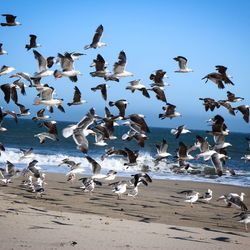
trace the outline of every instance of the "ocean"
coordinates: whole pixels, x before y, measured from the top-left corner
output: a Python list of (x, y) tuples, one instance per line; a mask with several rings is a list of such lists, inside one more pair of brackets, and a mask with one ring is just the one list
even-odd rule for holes
[[(213, 145), (213, 138), (204, 131), (198, 130), (191, 130), (191, 133), (182, 135), (177, 139), (171, 134), (169, 128), (157, 128), (151, 127), (144, 148), (139, 147), (135, 141), (122, 141), (121, 136), (128, 131), (128, 127), (124, 126), (115, 127), (115, 135), (118, 139), (108, 141), (108, 145), (104, 147), (97, 146), (93, 144), (94, 140), (93, 136), (88, 137), (90, 145), (88, 155), (95, 159), (102, 167), (102, 173), (106, 173), (110, 169), (116, 170), (119, 176), (129, 176), (139, 171), (146, 166), (151, 177), (157, 179), (187, 180), (192, 181), (209, 182), (242, 186), (250, 186), (250, 162), (246, 162), (240, 158), (248, 153), (248, 144), (245, 138), (249, 136), (248, 134), (231, 132), (225, 140), (233, 145), (228, 148), (228, 156), (231, 158), (226, 161), (225, 167), (233, 169), (237, 175), (231, 176), (229, 173), (219, 177), (211, 171), (214, 169), (210, 160), (206, 161), (202, 159), (197, 160), (195, 159), (190, 161), (193, 168), (200, 170), (210, 170), (208, 171), (195, 171), (196, 173), (187, 172), (179, 174), (175, 173), (171, 170), (172, 166), (176, 164), (175, 155), (180, 141), (183, 141), (188, 147), (194, 144), (196, 135), (207, 137), (210, 144)], [(44, 172), (52, 172), (67, 173), (68, 169), (66, 166), (57, 166), (65, 158), (69, 158), (76, 162), (80, 162), (84, 170), (83, 175), (91, 175), (91, 170), (90, 165), (81, 152), (77, 149), (72, 137), (65, 139), (62, 135), (61, 130), (72, 123), (66, 122), (58, 121), (57, 126), (59, 134), (59, 141), (54, 141), (46, 140), (45, 144), (40, 144), (38, 138), (34, 137), (35, 134), (46, 131), (45, 127), (39, 127), (39, 122), (35, 122), (27, 119), (19, 119), (18, 125), (11, 119), (5, 119), (3, 126), (9, 130), (5, 132), (0, 132), (0, 142), (4, 144), (6, 150), (0, 157), (0, 166), (4, 168), (6, 160), (11, 162), (21, 169), (27, 166), (30, 161), (34, 159), (38, 160), (38, 165)], [(139, 150), (138, 165), (129, 167), (124, 166), (125, 159), (118, 157), (113, 157), (105, 158), (102, 162), (101, 157), (105, 152), (106, 148), (115, 147), (115, 149), (123, 149), (127, 147), (133, 150)], [(161, 142), (164, 137), (168, 143), (168, 152), (172, 154), (166, 161), (162, 161), (156, 166), (154, 160), (156, 153), (156, 149), (155, 145)], [(19, 149), (33, 148), (34, 157), (21, 159), (22, 153)], [(200, 152), (196, 151), (190, 154), (194, 156)]]

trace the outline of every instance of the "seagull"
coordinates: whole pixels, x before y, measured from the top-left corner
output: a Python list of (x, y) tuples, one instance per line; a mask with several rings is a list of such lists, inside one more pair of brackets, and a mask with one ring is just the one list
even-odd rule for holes
[(225, 87), (223, 83), (223, 76), (219, 73), (213, 72), (215, 73), (210, 73), (204, 77), (203, 76), (202, 80), (205, 79), (206, 79), (205, 83), (207, 83), (208, 79), (209, 80), (213, 82), (217, 85), (219, 89), (224, 89)]
[(111, 181), (109, 180), (114, 180), (117, 174), (117, 171), (113, 170), (109, 170), (106, 175), (105, 180)]
[(34, 137), (38, 137), (40, 142), (40, 144), (42, 144), (44, 143), (46, 138), (50, 139), (54, 141), (58, 141), (59, 140), (57, 136), (58, 134), (57, 130), (56, 121), (45, 121), (39, 126), (45, 126), (48, 130), (48, 132), (45, 132), (39, 133), (35, 135), (34, 136)]
[(0, 76), (6, 75), (6, 74), (10, 73), (15, 70), (15, 68), (10, 66), (3, 65), (0, 70)]
[(195, 159), (194, 158), (193, 156), (189, 154), (193, 149), (192, 147), (188, 149), (188, 148), (182, 141), (180, 142), (179, 143), (179, 147), (177, 153), (177, 159), (180, 160), (184, 161), (189, 160)]
[(0, 132), (4, 132), (8, 130), (7, 129), (3, 127), (2, 126), (3, 120), (6, 115), (9, 115), (13, 117), (16, 123), (18, 122), (17, 116), (15, 112), (7, 110), (8, 111), (4, 111), (1, 106), (0, 108)]
[[(29, 73), (23, 72), (18, 72), (14, 74), (8, 77), (11, 78), (16, 77), (20, 78), (17, 80), (21, 81), (21, 79), (28, 81), (30, 85), (28, 86), (31, 87), (32, 87), (32, 81)], [(22, 91), (20, 92), (23, 94)], [(25, 84), (24, 87), (26, 87)], [(22, 88), (20, 89), (22, 90)]]
[(237, 222), (244, 223), (245, 225), (245, 230), (248, 231), (248, 229), (247, 225), (250, 221), (250, 213), (248, 212), (242, 212), (239, 214), (234, 216), (233, 218), (238, 217), (240, 217), (240, 220)]
[(105, 44), (107, 43), (101, 42), (100, 43), (101, 36), (102, 38), (103, 30), (104, 30), (103, 25), (99, 25), (96, 30), (92, 40), (91, 44), (84, 46), (85, 51), (86, 50), (90, 48), (95, 48), (93, 49), (99, 48), (107, 45)]
[(163, 88), (158, 86), (154, 86), (150, 89), (147, 89), (152, 91), (155, 92), (156, 96), (157, 99), (162, 101), (166, 103), (167, 103), (166, 95), (165, 94), (163, 89), (161, 89)]
[(179, 69), (174, 72), (180, 73), (184, 73), (193, 72), (193, 70), (187, 67), (187, 60), (188, 62), (187, 58), (186, 58), (182, 56), (178, 56), (174, 58), (173, 59), (178, 62), (179, 66)]
[[(48, 69), (51, 63), (51, 58), (53, 57), (48, 57), (47, 59), (42, 56), (37, 50), (33, 50), (33, 53), (35, 58), (38, 62), (39, 71), (35, 73), (34, 74), (32, 78), (39, 78), (48, 76), (53, 75), (53, 71)], [(52, 64), (53, 66), (53, 63)]]
[(23, 105), (18, 103), (14, 103), (19, 107), (20, 111), (20, 113), (17, 113), (17, 116), (29, 116), (31, 114), (29, 110), (31, 110), (27, 108)]
[(107, 98), (107, 88), (110, 87), (106, 84), (100, 84), (95, 87), (92, 87), (91, 90), (95, 92), (95, 91), (100, 90), (101, 92), (102, 97), (106, 102)]
[(215, 108), (219, 108), (220, 106), (220, 104), (212, 98), (208, 98), (210, 97), (206, 98), (200, 98), (198, 99), (203, 101), (204, 108), (205, 106), (205, 111), (207, 112), (209, 110), (214, 111)]
[(84, 192), (88, 192), (92, 193), (93, 192), (96, 185), (101, 186), (102, 186), (102, 183), (96, 180), (91, 177), (86, 177), (78, 179), (82, 181), (82, 186), (80, 187)]
[(197, 201), (199, 198), (199, 192), (195, 192), (194, 190), (193, 194), (189, 195), (186, 200), (183, 201), (186, 202), (187, 202), (191, 204), (191, 207), (193, 207), (193, 203)]
[(166, 85), (164, 81), (164, 77), (166, 77), (166, 71), (161, 70), (163, 69), (158, 69), (160, 70), (157, 70), (153, 73), (152, 73), (149, 78), (151, 81), (152, 79), (154, 83), (150, 85), (153, 87), (156, 86), (164, 88), (163, 87)]
[(65, 111), (62, 105), (63, 99), (56, 99), (53, 97), (55, 93), (55, 91), (53, 87), (49, 87), (48, 85), (44, 85), (44, 86), (39, 88), (39, 94), (40, 98), (41, 99), (37, 98), (34, 100), (34, 105), (44, 105), (48, 107), (49, 112), (53, 113), (53, 106), (56, 106), (61, 112), (65, 112)]
[(168, 147), (167, 141), (163, 138), (161, 143), (160, 144), (156, 144), (157, 153), (156, 156), (155, 163), (157, 163), (163, 159), (168, 157), (172, 155), (168, 152), (167, 153)]
[(222, 75), (223, 80), (225, 84), (229, 84), (234, 85), (234, 83), (230, 80), (228, 75), (226, 74), (227, 68), (227, 67), (221, 65), (217, 65), (216, 67), (215, 65), (216, 70)]
[(135, 130), (131, 129), (129, 131), (122, 136), (122, 140), (126, 140), (130, 141), (130, 140), (134, 139), (136, 140), (138, 145), (142, 147), (144, 147), (145, 143), (145, 141), (147, 138), (147, 136), (143, 133), (136, 132)]
[(0, 179), (1, 177), (0, 181), (1, 181), (5, 184), (11, 183), (11, 178), (17, 176), (20, 171), (21, 170), (16, 169), (15, 165), (8, 161), (7, 160), (5, 169), (1, 168), (0, 169)]
[(219, 100), (218, 103), (219, 105), (225, 107), (231, 115), (235, 116), (234, 107), (233, 109), (229, 101), (225, 100)]
[(6, 83), (7, 84), (3, 84), (0, 86), (2, 91), (3, 91), (4, 95), (4, 101), (5, 99), (6, 103), (9, 103), (10, 101), (11, 98), (15, 104), (16, 103), (18, 102), (18, 97), (16, 89), (16, 86), (14, 84), (10, 84)]
[(185, 125), (181, 125), (174, 129), (171, 129), (171, 134), (175, 135), (175, 138), (178, 139), (181, 134), (191, 133), (191, 131), (187, 129), (186, 129)]
[(106, 80), (114, 80), (118, 79), (119, 81), (119, 78), (124, 77), (133, 76), (133, 73), (126, 71), (125, 69), (127, 62), (127, 60), (125, 52), (122, 49), (119, 54), (118, 61), (116, 62), (115, 63), (113, 67), (113, 73), (109, 74), (108, 74), (103, 78)]
[(93, 173), (92, 178), (95, 179), (100, 179), (106, 177), (106, 175), (100, 174), (101, 170), (101, 165), (94, 160), (94, 159), (87, 155), (85, 157), (90, 164), (91, 164), (92, 168), (92, 175)]
[(250, 154), (247, 154), (242, 157), (240, 158), (243, 160), (245, 160), (245, 162), (250, 161)]
[(249, 105), (242, 105), (238, 106), (232, 109), (235, 110), (238, 112), (239, 110), (241, 114), (242, 113), (244, 121), (247, 123), (249, 123)]
[(159, 114), (159, 118), (161, 119), (170, 118), (170, 119), (181, 116), (182, 115), (178, 112), (176, 112), (176, 106), (172, 104), (168, 103), (167, 104), (166, 106), (162, 108), (165, 112), (164, 114)]
[(26, 158), (30, 158), (34, 157), (33, 150), (32, 146), (31, 148), (27, 149), (20, 149), (20, 150), (22, 153), (23, 154), (20, 158), (20, 160)]
[(129, 82), (131, 84), (125, 88), (128, 90), (131, 90), (132, 94), (133, 93), (136, 91), (134, 90), (138, 90), (142, 92), (143, 96), (148, 97), (146, 98), (150, 98), (150, 96), (146, 88), (143, 84), (142, 85), (139, 78), (138, 80), (134, 80)]
[(43, 108), (41, 109), (40, 109), (37, 113), (36, 117), (33, 117), (32, 120), (35, 121), (45, 120), (51, 118), (47, 115), (44, 115), (45, 109)]
[(232, 144), (227, 142), (225, 142), (225, 135), (220, 134), (222, 135), (217, 135), (213, 136), (213, 137), (215, 144), (213, 147), (214, 150), (215, 148), (215, 150), (227, 148), (227, 147), (232, 146)]
[(98, 54), (96, 58), (96, 59), (93, 60), (93, 63), (89, 66), (91, 67), (95, 67), (95, 71), (89, 73), (93, 77), (100, 77), (104, 78), (107, 74), (108, 73), (107, 66), (107, 65), (103, 57), (99, 54)]
[(211, 189), (208, 189), (206, 193), (205, 191), (205, 194), (198, 199), (200, 199), (206, 201), (208, 204), (209, 202), (212, 198), (212, 193), (213, 193)]
[(61, 65), (62, 71), (56, 70), (55, 70), (53, 74), (56, 79), (64, 76), (69, 78), (72, 82), (77, 82), (77, 79), (78, 81), (77, 75), (81, 75), (83, 74), (79, 71), (74, 69), (74, 61), (71, 54), (67, 52), (63, 55), (59, 53), (58, 52), (58, 57)]
[(120, 156), (127, 157), (127, 152), (124, 150), (120, 149), (116, 149), (113, 147), (106, 149), (104, 154), (101, 157), (102, 162), (106, 157), (109, 157), (114, 155), (116, 156)]
[(16, 21), (17, 20), (15, 20), (17, 16), (16, 16), (9, 14), (2, 14), (2, 17), (3, 15), (6, 19), (6, 23), (1, 23), (1, 26), (16, 26), (21, 25), (21, 23)]
[(124, 125), (128, 125), (130, 128), (130, 129), (135, 131), (135, 132), (143, 134), (150, 133), (149, 127), (148, 126), (144, 118), (146, 117), (142, 114), (131, 114), (124, 118), (125, 119), (130, 120), (122, 124)]
[(139, 152), (137, 151), (133, 151), (126, 147), (125, 147), (124, 151), (125, 151), (127, 155), (128, 163), (124, 163), (124, 166), (133, 166), (137, 165), (137, 159), (139, 155)]
[(119, 110), (119, 116), (123, 117), (124, 119), (125, 115), (125, 110), (127, 106), (128, 102), (124, 99), (121, 99), (114, 102), (112, 101), (109, 101), (109, 106), (116, 106)]
[(26, 47), (27, 51), (31, 49), (32, 48), (37, 48), (42, 46), (36, 42), (37, 36), (32, 34), (29, 35), (30, 39), (30, 43), (28, 44), (26, 44), (25, 49)]
[(227, 135), (229, 134), (229, 130), (228, 130), (223, 117), (219, 115), (215, 115), (215, 116), (207, 121), (209, 121), (213, 122), (212, 123), (212, 131), (205, 131), (208, 133), (214, 135)]
[(2, 48), (3, 46), (2, 42), (1, 44), (0, 42), (0, 55), (8, 54), (7, 51), (6, 51)]
[(94, 114), (93, 115), (94, 110), (91, 109), (77, 124), (70, 125), (62, 130), (62, 133), (65, 138), (67, 138), (71, 136), (73, 136), (73, 140), (74, 140), (79, 150), (80, 148), (81, 152), (86, 153), (88, 152), (89, 145), (88, 141), (86, 137), (90, 134), (95, 134), (95, 132), (91, 129), (88, 127), (93, 124), (95, 119)]
[(81, 100), (81, 93), (78, 87), (76, 85), (74, 88), (74, 92), (73, 101), (69, 103), (66, 104), (69, 106), (76, 105), (80, 105), (87, 102), (85, 101), (87, 100)]
[(241, 193), (240, 197), (239, 195), (234, 193), (230, 193), (219, 197), (217, 200), (218, 201), (223, 199), (229, 208), (232, 204), (238, 208), (241, 208), (242, 211), (247, 211), (248, 209), (244, 203), (243, 204), (244, 195), (246, 194), (242, 193)]
[(227, 99), (228, 97), (227, 101), (232, 102), (238, 102), (244, 100), (244, 98), (242, 97), (236, 97), (235, 94), (229, 91), (227, 91)]
[(126, 180), (122, 180), (117, 182), (111, 183), (110, 182), (109, 186), (113, 186), (112, 192), (117, 194), (118, 198), (117, 196), (117, 199), (121, 199), (122, 198), (122, 194), (124, 194), (126, 192), (128, 184)]

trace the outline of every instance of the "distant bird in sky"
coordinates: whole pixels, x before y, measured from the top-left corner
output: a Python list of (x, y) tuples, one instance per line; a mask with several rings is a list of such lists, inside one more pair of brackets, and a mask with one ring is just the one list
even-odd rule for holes
[(157, 86), (153, 86), (151, 89), (147, 89), (150, 90), (154, 92), (155, 92), (156, 96), (157, 99), (163, 102), (167, 103), (167, 99), (164, 91), (162, 88), (162, 87)]
[(244, 100), (244, 98), (243, 97), (239, 97), (235, 96), (235, 94), (229, 91), (227, 91), (227, 101), (232, 102), (238, 102)]
[(159, 118), (161, 119), (170, 118), (170, 119), (181, 116), (181, 114), (180, 113), (176, 111), (176, 106), (172, 104), (168, 103), (167, 104), (167, 105), (162, 108), (165, 112), (166, 113), (160, 114), (159, 113)]
[(121, 117), (125, 117), (125, 111), (128, 103), (127, 100), (123, 99), (121, 99), (116, 101), (112, 102), (114, 101), (109, 101), (109, 106), (116, 106), (119, 110), (119, 114)]
[(174, 58), (173, 59), (178, 62), (179, 68), (179, 69), (174, 72), (180, 73), (184, 73), (193, 72), (193, 70), (187, 67), (187, 60), (188, 62), (187, 58), (186, 58), (182, 56), (178, 56)]
[(2, 14), (2, 16), (6, 18), (6, 23), (1, 23), (1, 26), (16, 26), (21, 25), (21, 23), (16, 21), (16, 17), (18, 17), (11, 14)]
[(18, 101), (18, 97), (15, 85), (14, 84), (10, 84), (6, 83), (7, 84), (2, 84), (0, 87), (4, 94), (4, 101), (5, 99), (6, 103), (9, 103), (11, 99), (12, 99), (14, 103), (17, 103)]
[(134, 74), (130, 72), (125, 70), (127, 63), (127, 58), (125, 53), (122, 49), (122, 52), (121, 50), (118, 57), (118, 61), (114, 63), (113, 69), (113, 73), (107, 74), (106, 75), (104, 78), (106, 80), (119, 80), (119, 78), (124, 77), (134, 76), (132, 75)]
[(7, 51), (6, 52), (3, 48), (3, 43), (0, 43), (0, 55), (8, 54)]
[(3, 65), (0, 70), (0, 76), (6, 75), (7, 74), (15, 70), (15, 68), (10, 66)]
[(249, 105), (242, 105), (238, 106), (232, 109), (235, 110), (236, 110), (237, 113), (239, 111), (243, 116), (244, 121), (247, 123), (249, 123)]
[(215, 101), (215, 99), (207, 97), (208, 98), (200, 98), (198, 99), (203, 101), (204, 108), (205, 106), (205, 111), (207, 112), (209, 110), (214, 111), (215, 108), (219, 108), (220, 106), (219, 102)]
[(34, 56), (38, 63), (38, 65), (39, 71), (34, 73), (33, 78), (39, 78), (48, 76), (53, 75), (53, 71), (48, 69), (51, 63), (51, 57), (45, 58), (44, 57), (44, 56), (40, 54), (37, 50), (33, 50), (33, 52)]
[(93, 77), (101, 77), (103, 78), (108, 74), (107, 65), (103, 57), (99, 54), (98, 53), (96, 59), (93, 60), (93, 63), (89, 66), (91, 67), (95, 67), (95, 71), (89, 73)]
[(131, 90), (132, 94), (133, 93), (136, 91), (134, 90), (138, 90), (142, 92), (143, 96), (148, 97), (146, 98), (150, 98), (150, 96), (146, 88), (143, 84), (142, 85), (139, 78), (138, 80), (134, 80), (129, 82), (131, 84), (125, 88), (128, 90)]
[(29, 110), (31, 109), (25, 107), (24, 105), (19, 103), (14, 103), (19, 107), (20, 113), (17, 113), (17, 116), (29, 116), (31, 114)]
[(29, 35), (30, 39), (30, 43), (25, 45), (25, 47), (27, 50), (27, 51), (31, 49), (32, 48), (37, 48), (42, 46), (36, 42), (37, 36), (33, 34), (31, 34)]
[(110, 87), (106, 84), (100, 84), (95, 87), (92, 87), (91, 90), (95, 92), (95, 91), (100, 90), (101, 92), (102, 97), (106, 102), (107, 98), (107, 88)]
[(88, 45), (84, 46), (85, 51), (86, 50), (90, 48), (95, 48), (93, 49), (99, 48), (107, 45), (106, 44), (106, 43), (100, 41), (103, 33), (104, 29), (103, 25), (99, 25), (96, 30), (91, 43)]
[(59, 53), (58, 52), (58, 56), (62, 70), (55, 70), (53, 74), (56, 80), (57, 79), (63, 77), (67, 77), (73, 82), (77, 82), (78, 80), (78, 75), (82, 75), (82, 74), (79, 70), (75, 70), (74, 67), (74, 60), (71, 54), (67, 52), (63, 55)]
[(153, 81), (154, 82), (150, 85), (153, 87), (156, 86), (160, 87), (164, 87), (166, 85), (164, 81), (164, 79), (166, 76), (166, 71), (165, 71), (161, 69), (160, 69), (158, 70), (157, 70), (153, 73), (150, 75), (149, 79)]
[(87, 100), (81, 100), (81, 93), (78, 87), (76, 85), (74, 88), (74, 92), (73, 101), (66, 104), (69, 106), (76, 105), (80, 105), (87, 102), (85, 101)]

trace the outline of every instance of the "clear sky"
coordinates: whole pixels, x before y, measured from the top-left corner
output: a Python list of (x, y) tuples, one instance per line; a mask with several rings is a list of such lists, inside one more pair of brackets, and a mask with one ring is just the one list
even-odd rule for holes
[[(27, 52), (24, 45), (29, 42), (29, 34), (34, 34), (38, 37), (37, 42), (43, 46), (37, 50), (45, 56), (56, 56), (58, 52), (73, 51), (82, 52), (88, 54), (75, 63), (75, 68), (83, 73), (76, 84), (81, 91), (83, 99), (87, 100), (86, 105), (69, 107), (65, 104), (72, 100), (74, 84), (65, 78), (54, 80), (53, 76), (44, 78), (43, 83), (47, 83), (56, 88), (58, 97), (64, 98), (65, 115), (56, 110), (52, 117), (57, 120), (77, 121), (87, 112), (90, 107), (95, 107), (98, 114), (103, 115), (104, 106), (109, 104), (103, 100), (99, 92), (94, 93), (89, 89), (105, 81), (100, 78), (92, 78), (89, 74), (92, 70), (89, 66), (99, 52), (109, 64), (108, 67), (111, 71), (121, 49), (125, 51), (128, 61), (126, 69), (134, 73), (134, 77), (121, 79), (119, 83), (109, 82), (108, 100), (127, 99), (129, 103), (126, 113), (140, 113), (144, 114), (149, 125), (159, 127), (173, 127), (184, 124), (191, 129), (208, 129), (206, 120), (217, 114), (222, 115), (231, 131), (249, 132), (249, 124), (245, 123), (239, 113), (233, 118), (223, 107), (213, 112), (206, 112), (199, 97), (211, 97), (217, 100), (226, 99), (226, 91), (228, 90), (246, 99), (242, 102), (232, 105), (250, 104), (249, 58), (250, 52), (250, 1), (197, 1), (193, 0), (185, 1), (168, 1), (162, 0), (149, 1), (135, 0), (119, 1), (84, 1), (80, 0), (64, 1), (45, 0), (41, 1), (1, 0), (1, 14), (14, 14), (22, 25), (17, 27), (0, 27), (0, 40), (4, 45), (4, 49), (8, 51), (8, 55), (0, 56), (0, 66), (6, 65), (15, 67), (17, 72), (22, 71), (32, 74), (38, 70), (37, 63), (31, 50)], [(150, 86), (149, 74), (158, 69), (167, 71), (169, 85), (165, 91), (168, 102), (175, 104), (182, 117), (171, 120), (167, 119), (163, 120), (158, 119), (158, 114), (162, 112), (163, 103), (151, 93), (151, 99), (147, 99), (138, 92), (132, 93), (125, 89), (129, 81), (140, 78), (145, 86)], [(228, 73), (231, 77), (236, 86), (226, 85), (225, 90), (220, 90), (210, 81), (205, 84), (201, 78), (210, 73), (215, 71), (214, 65), (223, 65), (228, 67)], [(91, 49), (84, 51), (83, 47), (91, 42), (96, 28), (101, 23), (104, 27), (102, 41), (107, 43), (107, 47), (96, 49)], [(172, 58), (179, 55), (189, 58), (188, 65), (195, 71), (187, 74), (179, 74), (174, 72), (177, 68), (177, 64)], [(33, 114), (40, 108), (32, 105), (34, 99), (37, 93), (34, 89), (27, 89), (27, 96), (23, 97), (19, 95), (19, 102), (29, 106)], [(5, 104), (2, 92), (0, 92), (1, 104), (5, 109), (19, 110), (14, 104)], [(12, 81), (7, 76), (1, 76), (0, 84)], [(116, 108), (109, 108), (116, 114)], [(2, 22), (6, 21), (4, 17), (0, 17)], [(52, 69), (59, 68), (59, 64)]]

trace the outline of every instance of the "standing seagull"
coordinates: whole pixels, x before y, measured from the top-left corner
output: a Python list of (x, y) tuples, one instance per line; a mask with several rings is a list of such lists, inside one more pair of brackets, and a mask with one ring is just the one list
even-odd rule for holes
[(31, 49), (31, 48), (35, 48), (40, 47), (42, 46), (36, 42), (37, 36), (32, 34), (28, 35), (30, 36), (30, 43), (28, 44), (26, 44), (25, 49), (26, 47), (27, 51)]
[(241, 213), (233, 217), (233, 218), (237, 217), (241, 217), (240, 218), (239, 222), (242, 223), (246, 224), (245, 225), (245, 230), (248, 231), (248, 229), (247, 224), (250, 223), (250, 213), (248, 212), (241, 212)]
[(104, 30), (103, 25), (99, 25), (97, 28), (92, 40), (92, 43), (88, 45), (87, 45), (83, 48), (86, 50), (90, 48), (95, 48), (93, 49), (99, 48), (107, 45), (105, 44), (107, 43), (100, 42), (101, 36), (102, 38), (103, 30)]
[(186, 58), (182, 56), (178, 56), (174, 58), (173, 59), (178, 62), (179, 66), (179, 69), (174, 72), (180, 73), (184, 73), (193, 72), (193, 70), (187, 67), (187, 60), (188, 62), (187, 58)]
[(1, 26), (16, 26), (21, 25), (21, 23), (16, 21), (17, 20), (15, 20), (17, 16), (16, 16), (9, 14), (2, 14), (2, 17), (3, 15), (6, 19), (6, 23), (1, 23)]
[(199, 192), (195, 192), (194, 190), (194, 194), (193, 194), (189, 196), (186, 197), (188, 198), (184, 201), (190, 203), (191, 205), (191, 207), (193, 207), (193, 203), (197, 201), (199, 198)]

